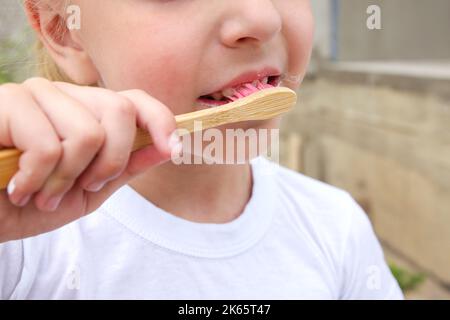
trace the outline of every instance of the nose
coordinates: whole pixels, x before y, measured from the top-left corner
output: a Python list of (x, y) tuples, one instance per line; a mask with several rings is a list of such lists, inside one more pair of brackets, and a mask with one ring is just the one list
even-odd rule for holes
[(238, 0), (236, 6), (230, 7), (235, 11), (223, 22), (220, 35), (222, 43), (228, 47), (235, 48), (251, 44), (261, 44), (267, 42), (282, 30), (282, 20), (280, 14), (274, 6), (271, 0)]

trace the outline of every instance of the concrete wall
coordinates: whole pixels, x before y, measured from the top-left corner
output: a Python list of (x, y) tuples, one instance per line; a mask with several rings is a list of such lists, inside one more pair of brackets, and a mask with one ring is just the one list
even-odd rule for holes
[(315, 34), (314, 45), (315, 49), (320, 56), (324, 58), (329, 58), (331, 55), (331, 39), (332, 35), (331, 33), (332, 29), (331, 14), (331, 4), (329, 0), (312, 0), (311, 3), (313, 10), (316, 24), (315, 25)]
[[(450, 21), (450, 0), (434, 0), (430, 1), (416, 0), (340, 0), (339, 43), (339, 51), (338, 55), (340, 60), (383, 59), (450, 59), (450, 43), (449, 39)], [(381, 6), (382, 18), (382, 30), (369, 30), (366, 26), (367, 15), (366, 10), (368, 6), (374, 4)]]
[[(401, 89), (385, 85), (391, 76), (356, 75), (330, 72), (322, 74), (317, 78), (307, 80), (300, 91), (299, 104), (295, 111), (283, 120), (282, 163), (316, 178), (350, 191), (369, 215), (380, 238), (387, 244), (415, 263), (428, 273), (435, 275), (445, 283), (450, 284), (450, 99), (443, 91), (438, 95), (431, 87), (423, 86), (414, 79), (396, 79), (404, 84), (411, 82), (410, 90), (406, 85)], [(443, 86), (450, 89), (450, 81), (441, 80)]]

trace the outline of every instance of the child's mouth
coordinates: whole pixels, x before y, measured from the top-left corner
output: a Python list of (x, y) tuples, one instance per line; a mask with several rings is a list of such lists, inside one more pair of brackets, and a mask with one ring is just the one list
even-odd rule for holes
[(197, 104), (201, 107), (215, 107), (223, 105), (232, 102), (250, 95), (255, 92), (268, 88), (278, 87), (281, 82), (281, 76), (267, 76), (248, 83), (244, 83), (234, 87), (225, 89), (217, 92), (202, 96), (197, 99)]

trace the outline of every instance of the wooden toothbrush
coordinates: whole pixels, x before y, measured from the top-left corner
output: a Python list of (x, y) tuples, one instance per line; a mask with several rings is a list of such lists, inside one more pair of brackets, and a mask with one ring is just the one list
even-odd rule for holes
[[(291, 89), (284, 87), (275, 87), (273, 88), (263, 89), (248, 96), (224, 105), (179, 115), (175, 116), (178, 129), (186, 129), (182, 131), (191, 133), (195, 131), (194, 124), (195, 121), (201, 121), (201, 128), (202, 130), (227, 124), (244, 121), (269, 119), (287, 112), (296, 104), (297, 98), (296, 93)], [(20, 156), (23, 152), (17, 149), (12, 148), (0, 150), (0, 190), (6, 188), (10, 180), (19, 169), (18, 165)], [(140, 149), (152, 143), (151, 137), (147, 131), (138, 128), (132, 151)]]

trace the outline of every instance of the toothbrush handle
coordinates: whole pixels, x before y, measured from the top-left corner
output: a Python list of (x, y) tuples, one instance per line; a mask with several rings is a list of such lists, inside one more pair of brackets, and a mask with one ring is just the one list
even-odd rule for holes
[[(288, 88), (281, 87), (262, 90), (247, 97), (225, 105), (175, 116), (177, 127), (181, 135), (220, 126), (226, 124), (249, 120), (262, 120), (272, 118), (290, 110), (296, 102), (296, 93)], [(10, 180), (19, 169), (19, 161), (22, 151), (13, 148), (0, 150), (0, 190), (5, 189)], [(153, 143), (151, 138), (148, 132), (138, 127), (132, 150), (135, 151)], [(202, 126), (195, 126), (196, 121), (200, 122)]]
[[(19, 169), (19, 161), (22, 151), (14, 148), (10, 148), (6, 149), (0, 150), (0, 191), (6, 188), (10, 180)], [(132, 149), (134, 151), (141, 149), (149, 145), (153, 144), (151, 137), (148, 132), (142, 129), (138, 128), (137, 129), (136, 135)], [(180, 126), (176, 126), (179, 128), (185, 121), (180, 122)], [(188, 128), (184, 128), (190, 132), (194, 132)]]
[[(22, 151), (17, 149), (12, 148), (0, 150), (0, 191), (6, 188), (10, 180), (19, 169), (19, 161)], [(138, 127), (133, 147), (133, 151), (140, 149), (148, 145), (152, 144), (151, 138), (147, 132), (139, 128)]]

